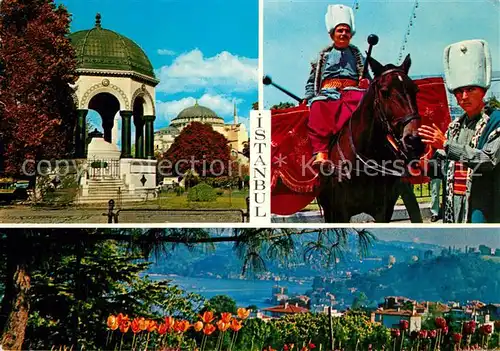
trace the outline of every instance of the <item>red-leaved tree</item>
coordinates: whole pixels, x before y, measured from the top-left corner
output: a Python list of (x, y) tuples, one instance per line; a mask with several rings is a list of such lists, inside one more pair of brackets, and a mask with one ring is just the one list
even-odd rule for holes
[(67, 35), (69, 34), (70, 16), (64, 7), (55, 5), (53, 0), (2, 0), (0, 7), (0, 61), (3, 67), (0, 77), (0, 140), (4, 170), (7, 175), (18, 176), (33, 172), (35, 163), (43, 159), (65, 158), (71, 155), (73, 148), (73, 132), (76, 121), (76, 107), (72, 97), (73, 91), (70, 85), (76, 81), (76, 63), (74, 50)]
[(193, 122), (183, 129), (170, 148), (164, 154), (162, 164), (168, 167), (161, 170), (163, 172), (167, 171), (175, 175), (182, 175), (188, 170), (193, 168), (201, 177), (207, 177), (228, 175), (230, 156), (230, 148), (228, 144), (228, 140), (221, 134), (213, 130), (210, 125), (197, 122)]

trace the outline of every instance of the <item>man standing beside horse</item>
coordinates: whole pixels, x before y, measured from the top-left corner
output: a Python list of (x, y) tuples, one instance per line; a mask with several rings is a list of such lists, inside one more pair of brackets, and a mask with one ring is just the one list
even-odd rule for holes
[(422, 126), (419, 131), (422, 141), (436, 150), (435, 157), (445, 160), (445, 188), (446, 196), (443, 221), (450, 223), (500, 223), (500, 111), (486, 107), (483, 99), (491, 83), (492, 68), (490, 51), (487, 42), (480, 40), (467, 40), (447, 46), (444, 51), (444, 70), (447, 89), (454, 94), (458, 104), (465, 112), (461, 117), (451, 122), (445, 135), (435, 126)]
[(320, 52), (318, 60), (312, 64), (311, 72), (305, 88), (306, 92), (304, 103), (311, 103), (308, 126), (309, 130), (309, 136), (315, 157), (314, 166), (321, 169), (328, 161), (328, 151), (330, 138), (339, 131), (342, 126), (356, 108), (364, 93), (360, 88), (364, 89), (368, 88), (368, 81), (363, 78), (364, 58), (358, 48), (350, 43), (352, 37), (355, 33), (354, 15), (350, 7), (342, 5), (329, 5), (325, 17), (326, 26), (333, 43)]

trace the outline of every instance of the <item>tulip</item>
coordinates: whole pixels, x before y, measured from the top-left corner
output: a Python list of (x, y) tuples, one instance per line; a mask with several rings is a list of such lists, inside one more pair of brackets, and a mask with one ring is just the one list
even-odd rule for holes
[(198, 332), (202, 330), (204, 325), (203, 322), (199, 321), (193, 324), (194, 331)]
[(441, 317), (437, 317), (435, 320), (435, 323), (438, 328), (443, 329), (447, 326), (447, 323), (445, 319)]
[(223, 332), (224, 332), (230, 327), (230, 323), (226, 323), (222, 320), (220, 320), (216, 323), (218, 328), (218, 329)]
[(404, 331), (409, 329), (409, 322), (406, 320), (400, 320), (399, 324), (400, 328), (400, 329)]
[(459, 333), (454, 333), (452, 337), (455, 344), (456, 342), (457, 344), (460, 343), (461, 339), (462, 339), (462, 335)]
[(148, 324), (149, 326), (149, 321), (144, 318), (145, 317), (140, 317), (142, 318), (139, 318), (138, 322), (140, 330), (143, 331), (147, 330)]
[(107, 320), (107, 325), (109, 329), (113, 331), (117, 329), (118, 329), (119, 325), (118, 319), (116, 316), (112, 315), (110, 315)]
[(419, 333), (419, 337), (423, 339), (426, 339), (428, 335), (427, 330), (420, 330)]
[(164, 318), (166, 326), (167, 327), (167, 331), (169, 331), (173, 330), (175, 323), (176, 322), (174, 318), (170, 316), (168, 316)]
[(432, 331), (428, 331), (428, 337), (433, 339), (436, 338), (437, 334), (437, 330), (430, 330)]
[(227, 312), (223, 312), (222, 314), (221, 312), (221, 321), (223, 321), (225, 323), (230, 323), (232, 317), (231, 313)]
[(149, 320), (148, 323), (147, 327), (147, 331), (150, 333), (156, 330), (157, 330), (158, 326), (158, 324), (157, 322), (153, 320)]
[(128, 315), (124, 315), (121, 313), (119, 313), (117, 317), (117, 321), (119, 325), (123, 322), (121, 321), (129, 321), (129, 319)]
[(139, 318), (134, 318), (134, 319), (131, 324), (132, 331), (135, 335), (136, 334), (141, 331)]
[(394, 338), (398, 338), (400, 335), (400, 330), (398, 329), (391, 329), (391, 336)]
[(493, 329), (491, 324), (487, 324), (483, 325), (480, 329), (481, 333), (485, 335), (488, 335), (492, 333)]
[(128, 320), (123, 320), (119, 327), (121, 332), (125, 334), (126, 333), (127, 333), (131, 325), (131, 322), (127, 319)]
[(309, 343), (308, 346), (311, 351), (313, 349), (316, 348), (316, 345), (312, 343)]
[(203, 329), (203, 333), (206, 335), (211, 335), (216, 329), (216, 327), (214, 325), (210, 324), (205, 324), (204, 328)]
[(464, 325), (463, 331), (465, 335), (466, 334), (470, 335), (474, 334), (476, 327), (476, 322), (472, 320), (473, 321), (466, 322)]
[(238, 318), (243, 319), (247, 319), (249, 316), (250, 312), (251, 311), (244, 308), (238, 308), (237, 312)]
[(190, 327), (191, 326), (189, 322), (185, 320), (181, 320), (183, 321), (176, 321), (174, 326), (174, 330), (179, 333), (183, 333), (187, 331)]
[(233, 331), (238, 332), (242, 327), (242, 322), (235, 319), (233, 319), (230, 324), (230, 327)]
[(212, 322), (215, 318), (213, 314), (213, 312), (209, 311), (205, 311), (200, 317), (205, 324), (208, 324)]
[(162, 335), (166, 334), (167, 330), (168, 332), (168, 328), (167, 324), (163, 323), (161, 323), (158, 327), (157, 331), (158, 333), (158, 334)]

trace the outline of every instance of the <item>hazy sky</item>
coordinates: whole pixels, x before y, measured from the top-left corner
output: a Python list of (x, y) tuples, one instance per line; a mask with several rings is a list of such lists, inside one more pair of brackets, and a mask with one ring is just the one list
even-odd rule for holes
[(382, 240), (391, 241), (396, 240), (401, 241), (427, 243), (439, 245), (447, 247), (451, 245), (456, 247), (473, 246), (477, 247), (482, 244), (495, 248), (500, 248), (500, 228), (469, 228), (465, 229), (461, 228), (391, 228), (389, 229), (372, 229), (371, 232), (376, 235), (378, 239)]

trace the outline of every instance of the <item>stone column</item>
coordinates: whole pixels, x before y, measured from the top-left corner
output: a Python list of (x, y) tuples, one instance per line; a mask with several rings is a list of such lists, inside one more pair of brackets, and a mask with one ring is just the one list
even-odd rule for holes
[(135, 130), (135, 158), (141, 159), (144, 158), (144, 122), (142, 118), (134, 118)]
[(131, 151), (131, 123), (132, 111), (119, 111), (122, 118), (122, 128), (121, 149), (122, 147), (121, 154), (121, 158), (132, 158)]
[(154, 121), (156, 117), (153, 115), (147, 115), (149, 116), (144, 116), (145, 126), (145, 148), (146, 152), (145, 153), (145, 157), (148, 159), (154, 159)]
[(75, 140), (75, 158), (85, 158), (86, 156), (85, 152), (86, 148), (86, 117), (88, 113), (88, 109), (77, 109), (77, 120)]

